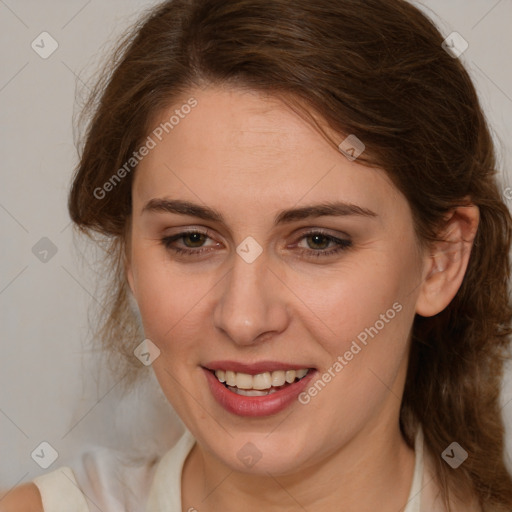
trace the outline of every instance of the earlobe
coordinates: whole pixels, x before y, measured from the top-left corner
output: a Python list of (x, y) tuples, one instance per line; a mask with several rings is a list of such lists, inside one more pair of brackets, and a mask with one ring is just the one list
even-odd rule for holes
[(437, 314), (446, 308), (455, 296), (461, 285), (468, 266), (470, 256), (479, 223), (479, 211), (476, 205), (455, 208), (448, 217), (446, 226), (440, 241), (434, 243), (425, 258), (422, 287), (416, 303), (416, 313), (422, 316), (429, 317)]

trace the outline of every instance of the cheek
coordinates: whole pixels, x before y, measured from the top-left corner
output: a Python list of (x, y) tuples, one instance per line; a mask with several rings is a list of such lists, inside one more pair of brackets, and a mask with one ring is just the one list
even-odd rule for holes
[(413, 261), (407, 261), (407, 255), (400, 261), (392, 255), (381, 253), (367, 257), (362, 257), (335, 273), (318, 276), (310, 280), (297, 280), (295, 291), (315, 314), (312, 318), (312, 322), (316, 322), (315, 332), (320, 333), (329, 345), (330, 354), (350, 349), (350, 342), (358, 337), (362, 342), (373, 333), (393, 332), (403, 317), (402, 310), (407, 310), (414, 301), (414, 284), (416, 277)]
[[(361, 343), (388, 333), (393, 343), (402, 338), (397, 336), (403, 313), (397, 314), (393, 304), (398, 303), (406, 310), (412, 299), (417, 270), (412, 250), (397, 257), (397, 252), (389, 245), (378, 250), (374, 247), (358, 251), (357, 257), (349, 256), (336, 267), (307, 264), (272, 269), (279, 275), (275, 295), (282, 308), (287, 307), (291, 326), (309, 331), (309, 336), (302, 333), (301, 338), (309, 338), (319, 344), (334, 358), (350, 350), (352, 341), (358, 339)], [(140, 243), (133, 245), (132, 258), (137, 302), (140, 310), (146, 336), (159, 346), (160, 350), (178, 351), (204, 339), (206, 329), (214, 330), (213, 317), (216, 303), (222, 300), (224, 291), (221, 271), (200, 266), (179, 264), (172, 260), (161, 247)], [(281, 280), (286, 286), (280, 285)]]
[[(337, 403), (338, 416), (344, 416), (349, 409), (354, 416), (367, 415), (383, 401), (396, 381), (406, 358), (410, 331), (415, 314), (415, 305), (418, 275), (417, 262), (412, 251), (403, 251), (400, 259), (395, 257), (392, 251), (379, 253), (377, 257), (361, 258), (333, 279), (322, 279), (317, 284), (322, 285), (323, 293), (317, 291), (321, 288), (309, 286), (309, 292), (316, 290), (308, 304), (317, 315), (311, 319), (308, 329), (324, 350), (323, 365), (320, 372), (318, 385), (309, 389), (303, 397), (303, 403), (310, 402), (320, 415), (332, 410), (332, 400)], [(324, 387), (331, 390), (324, 393)]]
[(162, 349), (163, 342), (168, 339), (187, 317), (198, 301), (201, 295), (205, 293), (200, 282), (189, 272), (177, 272), (164, 252), (160, 247), (147, 247), (134, 245), (132, 256), (132, 261), (136, 299), (141, 314), (145, 335)]
[[(318, 376), (299, 397), (299, 401), (315, 418), (329, 442), (359, 430), (365, 425), (372, 425), (386, 407), (391, 412), (399, 407), (407, 359), (408, 337), (414, 315), (414, 309), (397, 300), (395, 290), (388, 288), (389, 293), (373, 294), (368, 289), (345, 295), (339, 299), (337, 315), (332, 314), (331, 331), (330, 337), (316, 338), (317, 343), (323, 345), (323, 366), (319, 369)], [(344, 428), (332, 438), (332, 433), (337, 430), (341, 424)]]

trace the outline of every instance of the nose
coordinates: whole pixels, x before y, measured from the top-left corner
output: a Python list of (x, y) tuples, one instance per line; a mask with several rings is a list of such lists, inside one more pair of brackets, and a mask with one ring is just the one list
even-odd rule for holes
[(218, 285), (222, 287), (221, 295), (214, 308), (214, 325), (230, 338), (233, 343), (242, 346), (249, 346), (272, 338), (285, 330), (289, 322), (289, 310), (286, 297), (286, 287), (279, 278), (268, 266), (266, 257), (264, 253), (251, 263), (247, 262), (237, 254), (234, 257), (233, 268)]

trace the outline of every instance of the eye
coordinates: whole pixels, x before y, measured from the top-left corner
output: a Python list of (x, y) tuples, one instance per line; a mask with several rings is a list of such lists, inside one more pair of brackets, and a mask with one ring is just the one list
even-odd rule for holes
[[(299, 239), (299, 241), (306, 241), (308, 248), (301, 247), (297, 244), (302, 254), (315, 257), (326, 256), (337, 254), (348, 249), (352, 246), (351, 240), (338, 238), (320, 231), (312, 231), (302, 235)], [(330, 245), (331, 249), (327, 249)]]
[[(307, 256), (318, 257), (322, 256), (326, 257), (334, 255), (346, 250), (352, 246), (351, 240), (338, 238), (320, 231), (311, 231), (302, 235), (297, 242), (306, 241), (308, 248), (301, 247), (298, 242), (290, 247), (299, 248), (299, 253)], [(211, 250), (212, 247), (216, 247), (220, 245), (217, 241), (209, 246), (204, 245), (209, 240), (213, 240), (209, 235), (208, 231), (204, 232), (196, 229), (183, 232), (170, 236), (162, 238), (162, 243), (166, 249), (172, 251), (176, 254), (195, 256), (200, 255)], [(181, 241), (182, 247), (176, 244)]]
[[(205, 232), (197, 230), (189, 230), (178, 234), (162, 238), (162, 244), (168, 249), (178, 254), (197, 255), (209, 250), (203, 248), (203, 245), (207, 239), (211, 239), (208, 232)], [(175, 242), (182, 240), (185, 247), (176, 246)], [(217, 242), (213, 245), (219, 245)], [(196, 250), (201, 249), (203, 250)]]

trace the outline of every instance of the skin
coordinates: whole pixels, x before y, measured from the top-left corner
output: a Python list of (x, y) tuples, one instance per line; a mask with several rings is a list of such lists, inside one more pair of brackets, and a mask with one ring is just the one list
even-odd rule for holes
[(15, 488), (9, 491), (4, 492), (0, 491), (0, 512), (43, 512), (43, 506), (40, 493), (37, 487), (34, 483), (26, 483)]
[[(478, 221), (477, 207), (457, 208), (450, 217), (446, 237), (454, 242), (420, 250), (414, 234), (410, 206), (383, 171), (350, 161), (311, 126), (274, 98), (246, 90), (212, 87), (193, 91), (156, 120), (155, 127), (192, 95), (199, 104), (139, 163), (132, 186), (133, 211), (126, 258), (127, 278), (141, 312), (145, 334), (162, 352), (152, 365), (164, 393), (198, 442), (185, 463), (182, 481), (183, 510), (239, 510), (242, 505), (245, 511), (340, 510), (351, 512), (370, 510), (395, 512), (406, 504), (412, 480), (414, 455), (400, 434), (398, 419), (407, 366), (410, 331), (415, 314), (434, 315), (447, 306), (461, 285)], [(396, 302), (403, 308), (306, 406), (297, 402), (278, 414), (256, 418), (239, 417), (224, 410), (210, 394), (201, 366), (214, 360), (227, 359), (248, 362), (276, 360), (326, 372), (364, 329), (374, 325)], [(328, 201), (343, 201), (374, 211), (375, 216), (316, 217), (274, 227), (274, 218), (280, 211)], [(165, 212), (144, 211), (144, 206), (154, 198), (178, 199), (213, 208), (223, 215), (223, 222)], [(177, 239), (172, 246), (203, 252), (197, 256), (175, 254), (161, 239), (194, 228), (209, 231), (209, 237)], [(335, 255), (315, 257), (309, 254), (337, 247), (335, 243), (305, 235), (320, 230), (337, 239), (351, 240), (351, 246)], [(253, 263), (247, 263), (235, 251), (248, 235), (254, 238), (264, 251)], [(261, 460), (248, 469), (236, 454), (249, 441), (261, 452)]]

